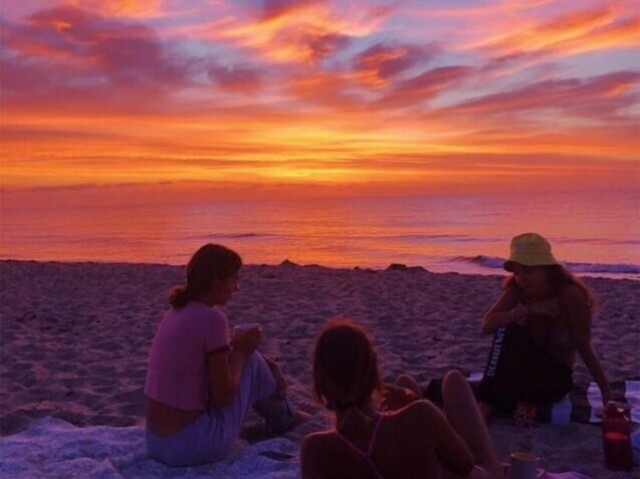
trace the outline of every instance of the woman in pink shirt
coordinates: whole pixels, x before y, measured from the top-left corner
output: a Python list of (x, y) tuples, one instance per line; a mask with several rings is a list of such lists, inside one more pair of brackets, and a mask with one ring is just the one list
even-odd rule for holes
[(170, 296), (171, 307), (161, 321), (151, 346), (145, 392), (147, 399), (146, 444), (150, 456), (172, 466), (192, 465), (220, 460), (227, 455), (239, 435), (242, 423), (249, 409), (253, 406), (265, 419), (265, 425), (271, 432), (280, 433), (294, 426), (300, 420), (285, 395), (286, 386), (279, 367), (272, 361), (257, 352), (261, 337), (259, 327), (237, 334), (230, 341), (227, 316), (222, 309), (237, 289), (238, 276), (242, 263), (240, 255), (222, 245), (206, 244), (193, 255), (186, 268), (186, 285), (177, 287)]

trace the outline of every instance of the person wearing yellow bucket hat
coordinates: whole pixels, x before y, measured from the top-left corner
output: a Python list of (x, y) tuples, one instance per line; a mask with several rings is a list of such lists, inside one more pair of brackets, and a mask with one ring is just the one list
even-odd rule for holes
[(535, 408), (546, 407), (564, 397), (573, 387), (572, 376), (576, 353), (580, 355), (601, 390), (603, 404), (612, 399), (612, 394), (604, 372), (591, 344), (591, 323), (596, 301), (587, 286), (556, 260), (549, 241), (537, 233), (525, 233), (514, 237), (511, 242), (509, 258), (504, 262), (504, 269), (512, 274), (505, 279), (502, 295), (485, 314), (482, 321), (482, 333), (494, 335), (492, 347), (482, 381), (476, 394), (486, 412), (494, 410), (504, 413), (514, 413), (519, 403)]
[(510, 245), (510, 255), (504, 264), (504, 269), (512, 273), (516, 265), (533, 266), (542, 266), (555, 265), (559, 264), (556, 260), (552, 253), (550, 243), (543, 237), (536, 233), (524, 233), (513, 238)]

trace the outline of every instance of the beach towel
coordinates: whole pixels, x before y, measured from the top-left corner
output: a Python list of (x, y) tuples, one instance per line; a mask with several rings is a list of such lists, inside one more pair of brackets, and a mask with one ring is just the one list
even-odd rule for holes
[(252, 444), (240, 440), (229, 458), (217, 463), (200, 466), (171, 468), (148, 457), (146, 452), (143, 427), (116, 427), (104, 426), (78, 427), (59, 419), (46, 417), (31, 424), (29, 428), (17, 434), (0, 439), (0, 477), (18, 479), (79, 477), (97, 479), (148, 478), (230, 479), (235, 478), (254, 479), (267, 477), (273, 479), (300, 479), (298, 445), (285, 438), (275, 438)]
[[(214, 464), (186, 467), (169, 467), (148, 457), (146, 452), (143, 427), (123, 427), (101, 426), (79, 427), (59, 419), (47, 417), (34, 422), (24, 431), (0, 439), (0, 477), (16, 479), (55, 478), (120, 479), (127, 478), (184, 479), (255, 479), (259, 478), (278, 479), (301, 479), (298, 444), (286, 438), (275, 438), (251, 444), (241, 440), (227, 459)], [(574, 472), (548, 472), (544, 479), (590, 479), (585, 475)]]
[[(539, 408), (537, 414), (537, 421), (547, 423), (564, 424), (572, 422), (583, 423), (600, 423), (602, 419), (600, 413), (602, 405), (600, 390), (594, 381), (587, 385), (575, 384), (571, 392), (562, 399), (548, 408)], [(610, 383), (611, 388), (616, 398), (620, 398), (630, 406), (631, 422), (640, 423), (640, 380), (629, 380)], [(468, 378), (471, 384), (479, 383), (483, 377), (483, 373), (473, 373)]]

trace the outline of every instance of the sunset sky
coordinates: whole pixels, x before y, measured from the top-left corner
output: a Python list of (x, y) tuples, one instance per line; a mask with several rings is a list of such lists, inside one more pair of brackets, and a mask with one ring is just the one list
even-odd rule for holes
[(640, 8), (632, 1), (463, 0), (419, 1), (41, 0), (3, 1), (0, 13), (1, 160), (0, 183), (3, 191), (98, 191), (107, 196), (122, 191), (183, 191), (225, 194), (259, 195), (261, 191), (299, 194), (331, 191), (346, 194), (408, 194), (453, 191), (502, 191), (537, 188), (587, 189), (633, 187), (640, 178)]

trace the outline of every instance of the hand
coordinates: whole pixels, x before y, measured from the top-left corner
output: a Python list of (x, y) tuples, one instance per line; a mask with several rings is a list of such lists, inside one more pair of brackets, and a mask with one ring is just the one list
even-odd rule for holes
[(511, 318), (510, 322), (523, 326), (525, 325), (529, 318), (529, 310), (530, 312), (529, 306), (521, 303), (518, 303), (511, 311)]
[(385, 411), (392, 411), (400, 409), (413, 402), (420, 399), (415, 393), (408, 389), (389, 384), (385, 384), (382, 392), (381, 409)]
[(614, 400), (612, 397), (609, 403), (605, 403), (601, 406), (596, 408), (595, 413), (596, 417), (603, 418), (607, 414), (619, 414), (624, 412), (630, 418), (630, 405), (626, 403)]
[(271, 370), (273, 374), (276, 381), (277, 386), (275, 395), (278, 397), (284, 398), (286, 394), (287, 388), (286, 381), (278, 364), (270, 358), (266, 356), (262, 356), (267, 364)]
[(257, 327), (246, 331), (239, 331), (234, 334), (231, 343), (234, 350), (247, 356), (253, 353), (259, 346), (261, 339), (261, 328)]
[(606, 406), (608, 402), (612, 401), (616, 401), (616, 399), (610, 389), (608, 384), (605, 384), (604, 387), (601, 387), (601, 392), (602, 402), (603, 406)]

